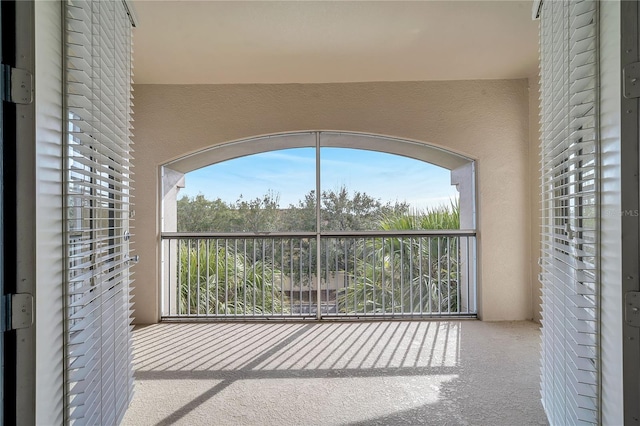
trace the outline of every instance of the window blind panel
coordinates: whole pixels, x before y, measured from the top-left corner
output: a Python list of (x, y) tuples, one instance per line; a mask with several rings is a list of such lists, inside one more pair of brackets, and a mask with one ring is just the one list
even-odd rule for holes
[(541, 178), (542, 206), (541, 244), (542, 322), (541, 392), (543, 405), (551, 424), (598, 424), (598, 379), (598, 226), (598, 131), (596, 111), (597, 87), (597, 1), (572, 0), (560, 2), (548, 1), (543, 4), (540, 29)]
[(66, 380), (67, 418), (70, 423), (89, 424), (115, 424), (121, 420), (132, 395), (132, 364), (131, 336), (132, 298), (130, 290), (133, 281), (129, 269), (129, 243), (124, 233), (130, 229), (129, 222), (131, 171), (131, 111), (132, 101), (131, 24), (123, 3), (119, 1), (67, 0), (65, 5), (66, 87), (66, 111), (68, 119), (65, 153), (67, 215), (65, 225), (68, 274), (66, 283), (67, 353), (67, 376)]
[[(558, 22), (558, 14), (552, 14), (553, 4), (544, 4), (545, 18), (541, 19), (540, 34), (541, 44), (540, 48), (541, 70), (541, 108), (543, 116), (541, 123), (542, 142), (541, 149), (543, 158), (548, 155), (549, 149), (558, 144), (552, 144), (547, 141), (557, 141), (557, 134), (562, 132), (563, 128), (560, 123), (563, 91), (561, 79), (553, 79), (554, 64), (559, 64), (563, 57), (562, 49), (558, 48), (553, 52), (551, 45), (562, 46), (560, 37), (562, 28)], [(553, 367), (557, 365), (556, 372), (562, 364), (562, 360), (555, 360), (562, 352), (562, 342), (552, 337), (558, 332), (556, 328), (559, 323), (554, 317), (561, 310), (554, 305), (555, 290), (552, 286), (554, 271), (548, 267), (550, 263), (545, 253), (552, 240), (544, 231), (542, 235), (543, 250), (541, 262), (542, 272), (540, 276), (543, 283), (542, 300), (542, 325), (546, 333), (542, 348), (541, 384), (542, 402), (549, 419), (558, 418), (559, 414), (555, 402), (556, 386), (561, 385), (560, 380), (552, 380), (554, 371)], [(543, 223), (548, 228), (553, 228), (544, 213), (548, 206), (548, 189), (544, 187), (542, 193)], [(544, 174), (544, 162), (541, 169)], [(553, 28), (558, 28), (554, 33)]]
[(110, 191), (114, 191), (114, 188), (107, 187), (109, 185), (119, 185), (124, 181), (130, 180), (125, 174), (116, 171), (119, 166), (115, 161), (110, 158), (104, 161), (103, 155), (98, 155), (86, 157), (79, 155), (80, 149), (71, 156), (71, 160), (77, 165), (83, 165), (87, 168), (74, 168), (74, 177), (86, 176), (89, 181), (93, 180), (100, 183)]

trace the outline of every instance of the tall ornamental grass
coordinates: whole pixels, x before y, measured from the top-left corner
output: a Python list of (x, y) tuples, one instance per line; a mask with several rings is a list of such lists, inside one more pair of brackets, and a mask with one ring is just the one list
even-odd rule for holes
[(201, 240), (192, 242), (188, 240), (179, 242), (180, 263), (178, 272), (179, 286), (179, 311), (180, 315), (197, 314), (204, 315), (211, 314), (254, 315), (288, 313), (288, 297), (281, 292), (280, 283), (282, 279), (281, 271), (269, 264), (262, 261), (252, 261), (245, 256), (244, 252), (224, 244), (216, 245), (214, 241)]
[[(338, 298), (338, 309), (344, 313), (366, 312), (371, 313), (407, 313), (458, 312), (458, 300), (459, 272), (463, 265), (460, 264), (460, 249), (457, 237), (394, 237), (388, 238), (363, 239), (357, 250), (355, 270), (350, 284)], [(383, 217), (380, 222), (380, 229), (391, 231), (418, 230), (447, 230), (460, 228), (460, 211), (458, 202), (451, 202), (450, 206), (442, 206), (408, 214), (394, 214)]]

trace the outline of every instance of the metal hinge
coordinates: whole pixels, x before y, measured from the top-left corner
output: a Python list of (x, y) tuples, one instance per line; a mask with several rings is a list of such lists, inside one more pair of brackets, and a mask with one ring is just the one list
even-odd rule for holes
[(9, 294), (2, 297), (1, 307), (2, 313), (0, 323), (1, 332), (31, 327), (33, 323), (33, 295), (25, 293), (21, 293), (19, 294)]
[(626, 65), (623, 69), (623, 93), (624, 97), (629, 99), (636, 98), (640, 98), (640, 62), (637, 62)]
[(640, 292), (627, 292), (625, 295), (625, 323), (631, 326), (640, 328)]
[(0, 96), (3, 101), (19, 104), (30, 104), (33, 100), (33, 75), (28, 71), (23, 69), (13, 68), (7, 65), (2, 64), (1, 68), (2, 80), (0, 87), (1, 92)]

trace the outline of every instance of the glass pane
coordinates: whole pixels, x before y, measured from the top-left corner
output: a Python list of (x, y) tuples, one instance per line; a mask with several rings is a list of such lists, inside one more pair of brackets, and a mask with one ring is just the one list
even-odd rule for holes
[(315, 231), (315, 148), (296, 148), (256, 154), (222, 162), (188, 173), (185, 180), (185, 188), (179, 191), (177, 208), (179, 232), (258, 232)]
[(355, 149), (324, 147), (321, 150), (321, 192), (322, 196), (321, 223), (323, 231), (402, 230), (407, 229), (459, 229), (459, 212), (458, 193), (455, 186), (451, 185), (451, 171), (422, 161), (391, 154)]

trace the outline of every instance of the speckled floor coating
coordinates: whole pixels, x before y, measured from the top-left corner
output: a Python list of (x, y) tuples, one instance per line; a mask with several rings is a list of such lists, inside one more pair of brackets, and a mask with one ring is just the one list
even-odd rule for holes
[(134, 398), (123, 421), (124, 425), (431, 425), (546, 425), (547, 421), (540, 402), (539, 383), (539, 326), (530, 322), (493, 322), (468, 321), (280, 323), (167, 323), (137, 328), (134, 332), (136, 373)]

